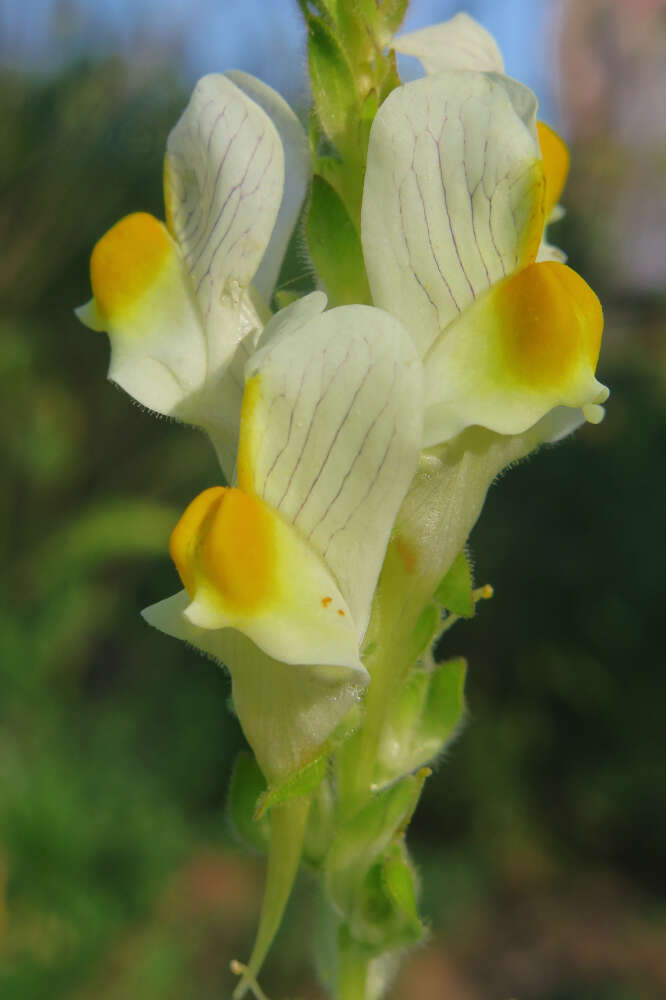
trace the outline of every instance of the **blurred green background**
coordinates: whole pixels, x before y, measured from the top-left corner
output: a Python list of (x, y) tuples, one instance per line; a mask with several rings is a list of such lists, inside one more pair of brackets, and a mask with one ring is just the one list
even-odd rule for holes
[[(216, 67), (151, 5), (123, 36), (85, 21), (86, 4), (53, 3), (35, 37), (25, 10), (6, 2), (0, 8), (0, 433), (2, 565), (0, 623), (0, 997), (4, 1000), (158, 1000), (226, 997), (231, 990), (228, 960), (248, 953), (260, 901), (263, 862), (235, 846), (224, 816), (230, 768), (243, 739), (227, 708), (229, 684), (221, 669), (142, 624), (137, 612), (178, 586), (165, 551), (169, 530), (193, 494), (219, 480), (213, 455), (202, 435), (146, 414), (105, 380), (107, 341), (76, 323), (71, 309), (88, 298), (88, 256), (95, 241), (122, 213), (142, 209), (161, 215), (161, 160), (166, 136), (185, 103), (193, 76)], [(663, 567), (666, 562), (666, 148), (661, 130), (666, 61), (666, 8), (661, 0), (568, 2), (519, 3), (467, 5), (515, 51), (530, 42), (549, 115), (570, 140), (574, 156), (565, 219), (552, 234), (603, 300), (608, 322), (600, 376), (613, 389), (604, 423), (513, 468), (492, 491), (471, 541), (478, 583), (493, 582), (497, 596), (445, 637), (442, 654), (470, 658), (468, 727), (429, 781), (409, 834), (433, 936), (397, 980), (394, 997), (424, 1000), (656, 1000), (666, 993), (666, 694)], [(316, 905), (314, 886), (304, 876), (264, 978), (270, 997), (322, 998), (304, 948)], [(249, 52), (248, 68), (298, 96), (301, 77), (279, 79), (269, 37), (256, 46), (236, 3), (192, 4), (187, 38), (196, 37), (207, 9), (230, 16), (237, 53)], [(413, 26), (451, 16), (453, 4), (413, 1)], [(284, 0), (284, 35), (299, 52), (294, 3)], [(231, 61), (221, 19), (221, 70)], [(303, 267), (297, 245), (290, 270), (297, 279)]]

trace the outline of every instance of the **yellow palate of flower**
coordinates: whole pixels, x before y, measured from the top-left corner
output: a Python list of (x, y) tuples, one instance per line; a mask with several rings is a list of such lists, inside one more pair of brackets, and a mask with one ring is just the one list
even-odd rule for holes
[(95, 245), (90, 262), (91, 285), (98, 310), (102, 317), (108, 318), (123, 312), (132, 307), (154, 283), (174, 250), (165, 226), (153, 216), (147, 213), (134, 213), (123, 218), (110, 229)]
[(171, 534), (170, 552), (192, 603), (182, 613), (190, 625), (209, 630), (236, 627), (272, 657), (287, 663), (318, 663), (362, 669), (359, 657), (358, 634), (347, 603), (323, 562), (291, 524), (259, 497), (236, 488), (215, 487), (204, 491), (190, 503)]
[(594, 372), (599, 354), (603, 325), (603, 314), (598, 298), (584, 280), (572, 269), (558, 262), (544, 262), (531, 265), (497, 285), (491, 294), (492, 308), (506, 368), (518, 382), (536, 389), (546, 389), (565, 384), (581, 364)]
[(500, 282), (476, 300), (440, 338), (426, 358), (426, 410), (424, 439), (427, 445), (448, 439), (474, 423), (503, 434), (519, 434), (526, 430), (557, 405), (582, 408), (586, 419), (601, 419), (600, 405), (608, 396), (608, 390), (595, 377), (603, 324), (602, 310), (596, 295), (579, 275), (562, 263), (547, 261), (530, 265)]
[(558, 202), (565, 184), (569, 172), (570, 162), (570, 155), (567, 146), (558, 134), (543, 122), (537, 121), (537, 132), (542, 156), (546, 187), (545, 192), (545, 216), (547, 221)]
[(239, 433), (239, 441), (237, 461), (237, 478), (240, 489), (250, 492), (253, 490), (255, 457), (262, 433), (263, 425), (258, 412), (261, 399), (261, 376), (257, 374), (246, 380), (241, 409)]
[(274, 515), (258, 498), (235, 488), (214, 487), (204, 491), (190, 503), (171, 535), (170, 553), (191, 599), (202, 586), (209, 596), (220, 601), (228, 612), (243, 615), (255, 613), (273, 593), (275, 582), (275, 554)]

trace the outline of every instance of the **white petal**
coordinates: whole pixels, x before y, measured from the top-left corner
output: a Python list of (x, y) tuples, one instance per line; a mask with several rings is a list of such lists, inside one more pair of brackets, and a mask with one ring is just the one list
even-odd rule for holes
[[(208, 430), (228, 481), (232, 477), (235, 461), (245, 362), (253, 351), (263, 324), (249, 292), (243, 292), (236, 300), (226, 299), (215, 306), (220, 325), (212, 335), (204, 329), (200, 310), (179, 248), (161, 221), (145, 213), (135, 213), (120, 220), (96, 244), (91, 259), (92, 301), (76, 310), (80, 320), (93, 329), (107, 331), (112, 346), (108, 376), (147, 408)], [(227, 343), (216, 332), (233, 329), (233, 338)]]
[(170, 134), (167, 144), (164, 181), (167, 221), (180, 246), (201, 310), (206, 341), (206, 376), (200, 395), (192, 401), (197, 423), (209, 432), (228, 480), (233, 469), (245, 362), (254, 350), (268, 312), (258, 296), (249, 288), (271, 237), (280, 206), (284, 184), (284, 152), (278, 132), (265, 111), (228, 77), (214, 73), (200, 80), (183, 115)]
[(582, 410), (563, 406), (556, 406), (536, 424), (534, 429), (538, 433), (540, 441), (544, 443), (555, 443), (570, 435), (585, 423), (585, 417)]
[(269, 302), (276, 283), (286, 248), (298, 218), (303, 203), (310, 174), (310, 159), (306, 135), (300, 122), (286, 101), (274, 90), (255, 77), (241, 71), (230, 71), (224, 74), (266, 112), (275, 126), (282, 142), (285, 159), (285, 180), (282, 201), (271, 238), (253, 282), (258, 291)]
[[(181, 118), (169, 135), (165, 163), (165, 196), (168, 226), (180, 244), (207, 326), (215, 304), (225, 295), (237, 299), (253, 279), (270, 239), (281, 202), (284, 183), (284, 155), (281, 141), (275, 127), (263, 110), (226, 76), (213, 73), (199, 81)], [(235, 343), (233, 330), (223, 333)]]
[(451, 69), (503, 72), (504, 66), (501, 53), (492, 35), (470, 16), (462, 12), (445, 22), (399, 36), (391, 41), (391, 46), (400, 53), (418, 58), (428, 74)]
[(234, 705), (244, 732), (269, 783), (282, 779), (307, 764), (317, 753), (350, 709), (368, 678), (356, 671), (322, 666), (290, 666), (269, 657), (244, 636), (232, 629), (204, 630), (193, 625), (182, 616), (190, 601), (185, 590), (144, 610), (142, 614), (149, 624), (171, 636), (184, 640), (229, 669), (232, 677)]
[(566, 263), (567, 259), (566, 253), (556, 246), (543, 239), (541, 242), (536, 258), (536, 262), (552, 261), (562, 263)]
[(603, 328), (603, 313), (597, 296), (578, 274), (559, 262), (547, 261), (533, 264), (496, 285), (472, 305), (436, 340), (425, 359), (425, 418), (424, 441), (426, 446), (450, 439), (466, 427), (477, 424), (505, 435), (519, 434), (527, 430), (560, 404), (584, 411), (591, 403), (588, 419), (598, 420), (600, 406), (608, 396), (608, 389), (594, 378)]
[(536, 135), (531, 122), (534, 101), (526, 89), (492, 75), (450, 71), (421, 79), (394, 90), (380, 108), (372, 126), (363, 199), (362, 226), (364, 254), (374, 303), (403, 320), (423, 355), (435, 338), (473, 299), (497, 281), (534, 260), (543, 229), (543, 172)]
[[(248, 359), (254, 352), (268, 314), (262, 303), (250, 288), (238, 296), (224, 296), (221, 302), (215, 304), (211, 312), (214, 322), (210, 322), (206, 329), (207, 355), (207, 374), (200, 393), (190, 401), (188, 421), (204, 428), (211, 438), (227, 481), (231, 481), (236, 460), (239, 422), (244, 383), (244, 370)], [(224, 330), (235, 333), (231, 353), (225, 338), (217, 335)]]
[(297, 300), (274, 314), (263, 330), (257, 346), (259, 349), (265, 347), (269, 342), (273, 342), (283, 335), (290, 335), (325, 310), (327, 303), (327, 296), (322, 291), (315, 291)]
[(96, 244), (91, 259), (91, 279), (93, 298), (76, 312), (80, 320), (93, 329), (108, 331), (111, 344), (109, 377), (144, 405), (160, 413), (177, 416), (190, 398), (200, 389), (206, 374), (206, 345), (199, 312), (179, 250), (163, 224), (147, 213), (135, 213), (120, 220)]
[(241, 421), (238, 478), (240, 488), (257, 494), (295, 526), (326, 562), (351, 610), (360, 640), (366, 629), (373, 594), (393, 522), (416, 468), (422, 424), (422, 368), (406, 331), (390, 315), (367, 306), (345, 306), (320, 315), (290, 335), (284, 333), (251, 359)]
[(541, 157), (537, 127), (537, 120), (538, 102), (536, 96), (532, 90), (518, 81), (501, 73), (487, 73), (487, 78), (505, 90), (515, 112), (522, 121), (534, 139)]
[(258, 497), (236, 488), (212, 487), (202, 492), (190, 503), (170, 536), (170, 552), (192, 601), (183, 614), (193, 624), (205, 629), (233, 628), (244, 633), (267, 654), (290, 665), (317, 663), (349, 668), (366, 674), (360, 661), (358, 637), (350, 610), (327, 566), (293, 526)]

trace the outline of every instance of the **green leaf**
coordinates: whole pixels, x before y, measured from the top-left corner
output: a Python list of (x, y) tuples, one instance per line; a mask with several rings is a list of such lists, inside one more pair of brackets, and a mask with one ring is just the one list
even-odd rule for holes
[(457, 557), (435, 591), (434, 597), (448, 611), (461, 617), (470, 618), (474, 616), (475, 602), (473, 594), (471, 569), (465, 552), (463, 549)]
[(437, 757), (458, 732), (465, 713), (464, 686), (467, 664), (461, 657), (427, 669), (413, 669), (407, 683), (394, 704), (386, 724), (376, 763), (375, 784), (385, 786), (426, 765)]
[(309, 797), (302, 797), (282, 804), (272, 811), (270, 819), (270, 843), (267, 872), (259, 922), (254, 945), (247, 965), (239, 968), (241, 979), (233, 993), (234, 1000), (238, 1000), (245, 995), (248, 988), (253, 988), (257, 996), (255, 981), (279, 927), (299, 866), (310, 806)]
[(286, 289), (277, 289), (274, 294), (275, 298), (276, 308), (278, 311), (290, 305), (302, 297), (301, 292), (293, 291)]
[(399, 947), (414, 943), (423, 938), (426, 930), (419, 917), (417, 901), (417, 884), (414, 870), (409, 859), (403, 838), (393, 843), (382, 860), (382, 883), (385, 894), (390, 901), (391, 922), (386, 921), (382, 950), (387, 947)]
[[(425, 749), (438, 743), (438, 749), (434, 752), (439, 753), (451, 740), (456, 734), (464, 717), (465, 709), (464, 687), (466, 678), (467, 664), (464, 658), (455, 658), (438, 665), (431, 678), (416, 742)], [(422, 762), (432, 759), (433, 753)]]
[(380, 16), (380, 9), (377, 0), (356, 0), (355, 5), (369, 27), (373, 33), (379, 22)]
[(270, 830), (267, 817), (255, 818), (257, 801), (266, 790), (266, 782), (253, 755), (243, 750), (236, 759), (230, 783), (227, 806), (230, 821), (233, 829), (238, 838), (251, 847), (264, 853), (268, 848)]
[[(414, 731), (421, 718), (431, 678), (430, 670), (415, 667), (410, 673), (405, 684), (394, 699), (385, 722), (376, 760), (374, 776), (374, 784), (380, 787), (389, 785), (416, 769), (413, 765), (414, 756), (413, 751)], [(418, 760), (418, 764), (425, 763), (425, 760)]]
[[(359, 0), (338, 0), (338, 10), (337, 35), (352, 67), (357, 73), (363, 63), (369, 63), (372, 57), (373, 49), (373, 29), (368, 30), (368, 19), (361, 10)], [(374, 4), (374, 0), (369, 1)]]
[(359, 132), (359, 146), (363, 153), (364, 164), (367, 158), (367, 150), (369, 142), (370, 131), (379, 106), (379, 99), (377, 89), (372, 89), (363, 100), (360, 111)]
[(380, 953), (418, 941), (424, 935), (424, 928), (418, 916), (416, 887), (414, 873), (409, 863), (403, 837), (399, 836), (388, 845), (386, 850), (368, 869), (362, 881), (356, 887), (354, 906), (348, 917), (348, 927), (353, 939), (376, 953)]
[(306, 19), (312, 16), (310, 8), (314, 6), (324, 18), (329, 18), (333, 25), (337, 24), (341, 0), (298, 0), (299, 5)]
[(395, 904), (406, 917), (420, 928), (421, 924), (419, 918), (416, 897), (416, 888), (413, 870), (409, 863), (404, 843), (400, 841), (393, 844), (383, 859), (383, 872), (386, 886)]
[(331, 185), (322, 176), (316, 175), (313, 179), (311, 204), (307, 222), (307, 232), (311, 255), (329, 298), (330, 306), (370, 302), (370, 293), (367, 281), (360, 238), (341, 199)]
[(334, 826), (334, 818), (336, 807), (333, 789), (330, 780), (326, 777), (315, 790), (312, 796), (303, 850), (304, 858), (313, 866), (317, 868), (321, 867), (329, 847)]
[(256, 805), (255, 817), (260, 818), (269, 810), (292, 799), (307, 795), (314, 791), (325, 777), (327, 766), (327, 755), (322, 755), (309, 763), (278, 785), (270, 786), (260, 797)]
[(398, 71), (396, 52), (391, 48), (383, 61), (384, 71), (379, 80), (379, 102), (382, 103), (394, 89), (401, 85), (401, 80)]
[[(307, 20), (309, 34), (309, 69), (315, 109), (326, 134), (343, 155), (349, 144), (351, 127), (359, 117), (359, 105), (353, 72), (345, 53), (330, 28), (320, 19), (310, 16)], [(356, 150), (349, 150), (354, 156)]]
[(429, 602), (422, 612), (413, 631), (410, 641), (410, 656), (412, 662), (416, 661), (430, 645), (434, 639), (441, 625), (441, 614), (438, 605)]
[(339, 22), (340, 14), (340, 7), (344, 4), (344, 0), (317, 0), (317, 5), (321, 11), (329, 16), (334, 25)]
[(381, 16), (381, 25), (386, 38), (386, 44), (395, 34), (401, 25), (407, 10), (409, 0), (383, 0), (380, 8)]
[(360, 904), (359, 892), (370, 869), (385, 852), (395, 837), (402, 833), (408, 824), (421, 792), (423, 784), (429, 772), (424, 770), (418, 774), (413, 775), (378, 793), (365, 807), (339, 827), (326, 861), (326, 878), (329, 894), (339, 908), (349, 918), (355, 912)]

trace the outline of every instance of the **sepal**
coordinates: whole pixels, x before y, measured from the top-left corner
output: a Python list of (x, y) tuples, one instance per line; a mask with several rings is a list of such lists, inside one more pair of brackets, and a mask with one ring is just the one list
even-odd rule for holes
[(434, 595), (435, 599), (445, 610), (460, 617), (469, 618), (473, 617), (475, 612), (475, 601), (472, 583), (472, 572), (468, 557), (463, 549), (456, 558), (450, 568), (440, 582)]
[[(347, 152), (350, 124), (358, 119), (360, 109), (353, 72), (348, 58), (334, 33), (324, 20), (308, 14), (307, 19), (309, 39), (308, 46), (310, 77), (315, 109), (326, 134), (343, 157)], [(355, 155), (357, 150), (350, 150)]]
[(325, 178), (318, 174), (314, 177), (307, 223), (308, 241), (314, 264), (333, 305), (339, 305), (357, 303), (362, 304), (371, 302), (365, 270), (360, 237), (339, 194)]
[(461, 657), (436, 665), (429, 654), (425, 666), (416, 666), (390, 711), (379, 750), (376, 771), (376, 785), (383, 787), (430, 763), (440, 755), (458, 734), (465, 716), (464, 686), (466, 674), (466, 662)]
[(266, 793), (266, 781), (253, 755), (241, 750), (236, 759), (231, 777), (227, 802), (227, 811), (233, 832), (243, 843), (257, 851), (265, 853), (269, 848), (270, 829), (267, 815), (256, 816), (258, 799)]
[(252, 953), (247, 965), (242, 967), (241, 979), (233, 994), (233, 1000), (241, 1000), (256, 979), (278, 929), (296, 876), (301, 858), (310, 804), (309, 797), (300, 797), (276, 807), (270, 814), (270, 844), (267, 875), (258, 929)]
[(415, 896), (413, 879), (404, 856), (400, 856), (402, 837), (418, 800), (425, 779), (430, 772), (424, 770), (376, 794), (369, 804), (339, 827), (326, 860), (325, 875), (328, 895), (341, 918), (345, 921), (355, 941), (380, 950), (417, 940), (422, 932), (411, 901)]
[(327, 769), (327, 756), (322, 754), (296, 772), (290, 775), (282, 782), (269, 786), (259, 797), (256, 803), (254, 816), (258, 820), (265, 816), (269, 810), (276, 806), (282, 805), (292, 799), (312, 794), (324, 779)]

